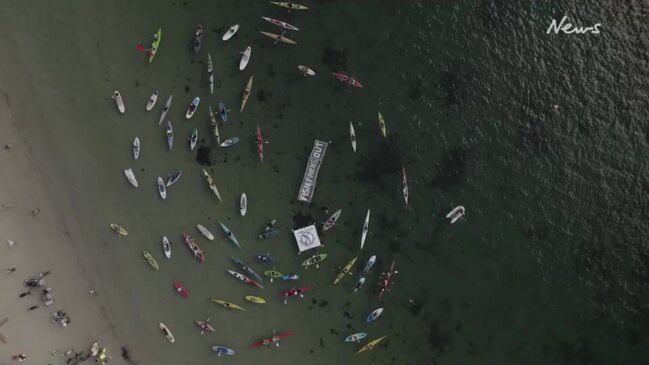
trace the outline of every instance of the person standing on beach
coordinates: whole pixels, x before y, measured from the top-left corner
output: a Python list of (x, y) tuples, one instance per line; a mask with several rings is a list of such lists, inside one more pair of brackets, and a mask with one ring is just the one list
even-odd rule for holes
[(20, 298), (22, 298), (28, 295), (31, 295), (31, 291), (29, 289), (28, 291), (24, 292), (19, 295)]
[(40, 306), (36, 305), (34, 305), (30, 307), (29, 306), (28, 311), (31, 311), (38, 308)]
[(6, 274), (10, 274), (16, 271), (16, 268), (14, 267), (10, 268), (9, 268), (5, 270)]

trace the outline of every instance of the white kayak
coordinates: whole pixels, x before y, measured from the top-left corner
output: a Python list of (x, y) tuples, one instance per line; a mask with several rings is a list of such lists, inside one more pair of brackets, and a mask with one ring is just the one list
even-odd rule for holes
[(186, 113), (186, 119), (190, 119), (194, 114), (200, 102), (200, 97), (195, 97), (189, 105), (187, 110)]
[(157, 101), (158, 95), (158, 91), (156, 90), (151, 96), (148, 101), (146, 107), (146, 111), (151, 111), (155, 105)]
[(462, 206), (457, 206), (445, 216), (451, 220), (450, 223), (454, 223), (462, 217), (465, 213), (465, 208)]
[(351, 143), (354, 153), (356, 153), (356, 137), (353, 125), (353, 124), (350, 120), (350, 126), (349, 130)]
[(189, 138), (190, 149), (192, 152), (195, 148), (197, 144), (198, 138), (198, 132), (197, 128), (194, 128)]
[(133, 168), (129, 168), (124, 170), (124, 173), (127, 179), (133, 186), (137, 188), (139, 185), (137, 180), (132, 169)]
[(162, 241), (162, 245), (164, 254), (167, 259), (170, 259), (171, 257), (171, 244), (169, 240), (166, 236), (163, 236)]
[(368, 209), (366, 217), (363, 225), (361, 243), (360, 248), (363, 249), (366, 238), (368, 233), (369, 227), (370, 209)]
[(158, 176), (157, 180), (157, 184), (160, 197), (164, 200), (165, 198), (166, 200), (166, 186), (162, 178)]
[(214, 236), (213, 235), (207, 228), (200, 224), (195, 225), (200, 232), (204, 236), (209, 240), (211, 241), (214, 240)]
[(171, 152), (171, 150), (173, 146), (173, 129), (170, 121), (168, 121), (167, 129), (165, 134), (168, 148)]
[(120, 95), (119, 91), (115, 91), (112, 97), (115, 101), (117, 107), (120, 113), (123, 114), (125, 113), (125, 108), (121, 94)]
[(241, 216), (245, 216), (245, 215), (247, 211), (247, 205), (248, 205), (247, 201), (247, 197), (246, 193), (242, 193), (241, 197), (240, 198), (240, 212)]
[(159, 324), (159, 328), (160, 328), (167, 339), (170, 343), (175, 343), (175, 339), (173, 335), (170, 330), (166, 327), (166, 325), (161, 322)]
[(315, 76), (316, 74), (316, 72), (312, 69), (306, 66), (302, 65), (298, 65), (298, 69), (301, 71), (304, 76)]
[(210, 94), (213, 94), (213, 66), (211, 56), (208, 52), (208, 76), (210, 87)]
[(135, 137), (133, 143), (133, 156), (136, 161), (139, 157), (140, 151), (140, 141), (138, 137)]
[(239, 68), (241, 71), (244, 70), (249, 62), (249, 61), (251, 54), (251, 48), (249, 45), (242, 53), (241, 51), (242, 56), (240, 61)]
[(231, 39), (238, 30), (239, 28), (239, 24), (234, 24), (236, 25), (231, 26), (222, 37), (222, 40), (225, 41)]
[(173, 99), (173, 95), (170, 95), (167, 100), (164, 108), (159, 119), (159, 126), (163, 121), (163, 120), (168, 112)]

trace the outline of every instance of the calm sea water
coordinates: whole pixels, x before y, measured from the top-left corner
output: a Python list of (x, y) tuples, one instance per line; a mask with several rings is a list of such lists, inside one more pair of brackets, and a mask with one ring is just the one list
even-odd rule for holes
[[(104, 1), (93, 5), (43, 5), (38, 12), (24, 3), (6, 4), (1, 26), (5, 64), (31, 83), (14, 89), (14, 104), (28, 106), (19, 98), (28, 95), (36, 102), (18, 114), (29, 137), (41, 143), (64, 187), (96, 241), (86, 247), (104, 277), (120, 333), (136, 361), (164, 363), (187, 360), (211, 361), (209, 346), (219, 344), (236, 348), (240, 363), (278, 362), (405, 364), (637, 363), (646, 358), (648, 282), (646, 128), (647, 73), (646, 2), (544, 2), (462, 1), (448, 4), (428, 1), (309, 1), (310, 11), (288, 14), (263, 2)], [(251, 291), (225, 275), (232, 254), (247, 258), (272, 251), (280, 271), (301, 273), (301, 284), (317, 289), (302, 301), (285, 305), (272, 297), (288, 283), (267, 283), (264, 291)], [(242, 137), (242, 144), (231, 150), (210, 150), (211, 170), (226, 200), (218, 205), (205, 186), (195, 154), (190, 154), (182, 143), (193, 127), (198, 126), (203, 148), (212, 148), (206, 112), (222, 100), (233, 110), (220, 134)], [(328, 258), (318, 271), (302, 272), (289, 229), (326, 218), (322, 206), (344, 210), (339, 226), (322, 237)], [(209, 261), (197, 266), (180, 243), (180, 234), (200, 222), (217, 234), (216, 218), (226, 222), (243, 243), (244, 252), (237, 252), (222, 238), (216, 244), (202, 240)], [(314, 138), (332, 142), (321, 171), (312, 207), (294, 201)], [(156, 125), (161, 105), (151, 114), (142, 110), (151, 91), (160, 89), (162, 102), (173, 92), (172, 120), (177, 138), (173, 153), (165, 151), (163, 130)], [(380, 258), (363, 292), (351, 294), (357, 275), (332, 288), (337, 268), (358, 254), (360, 266), (373, 253)], [(301, 28), (289, 35), (298, 46), (274, 45), (255, 31), (277, 31), (258, 17), (277, 17)], [(206, 297), (222, 297), (244, 305), (243, 295), (258, 293), (271, 303), (244, 313), (227, 313), (209, 303)], [(602, 24), (600, 35), (546, 35), (549, 23), (565, 15), (578, 25)], [(274, 352), (246, 350), (247, 344), (276, 330), (295, 329), (299, 333)], [(370, 338), (388, 335), (385, 346), (354, 358), (356, 347), (341, 342), (346, 334), (367, 331)], [(157, 200), (154, 179), (181, 167), (185, 174), (166, 202)], [(157, 59), (149, 66), (134, 49), (161, 26), (164, 35)], [(399, 271), (392, 290), (381, 303), (376, 300), (376, 280), (394, 258)], [(284, 234), (270, 242), (256, 242), (254, 236), (270, 218), (277, 218)], [(264, 164), (257, 162), (253, 140), (257, 124), (269, 140)], [(348, 89), (329, 76), (330, 71), (345, 71), (366, 85), (363, 89)], [(142, 248), (156, 253), (163, 266), (160, 273), (151, 273), (138, 259)], [(192, 321), (210, 315), (217, 326), (215, 335), (199, 337)], [(198, 56), (188, 52), (196, 24), (205, 25), (205, 44)], [(116, 242), (105, 226), (117, 220), (131, 231), (128, 242)], [(180, 343), (166, 347), (155, 326), (161, 319), (171, 327)], [(163, 233), (173, 238), (174, 260), (163, 263), (158, 241)], [(242, 88), (251, 73), (256, 77), (246, 111), (237, 113)], [(215, 96), (207, 94), (206, 51), (215, 59)], [(128, 115), (118, 116), (108, 98), (116, 88), (124, 94)], [(467, 207), (467, 219), (450, 226), (443, 216), (457, 204)], [(411, 188), (411, 205), (403, 206), (399, 172), (404, 163)], [(373, 209), (366, 250), (357, 252), (366, 209)], [(141, 190), (129, 189), (120, 172), (130, 165), (139, 175)], [(169, 287), (178, 278), (193, 292), (190, 301), (181, 301)], [(254, 49), (247, 71), (238, 72), (238, 53), (249, 44)], [(197, 94), (203, 101), (192, 121), (184, 121), (185, 106)], [(136, 134), (144, 142), (141, 161), (131, 161), (129, 147)], [(220, 35), (233, 23), (242, 23), (241, 32), (229, 43), (220, 43)], [(250, 201), (249, 214), (241, 219), (236, 208), (239, 194), (246, 191)], [(362, 318), (380, 305), (386, 311), (378, 322), (367, 326)], [(359, 151), (353, 155), (347, 130), (349, 121), (355, 122)], [(295, 66), (306, 63), (320, 73), (314, 78), (302, 78)], [(380, 137), (376, 115), (380, 109), (386, 120), (389, 138)]]

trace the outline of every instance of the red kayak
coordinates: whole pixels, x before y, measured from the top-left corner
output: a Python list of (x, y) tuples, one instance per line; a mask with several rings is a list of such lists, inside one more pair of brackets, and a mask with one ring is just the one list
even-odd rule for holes
[(258, 154), (261, 163), (262, 161), (263, 163), (263, 156), (264, 158), (263, 151), (263, 146), (264, 142), (263, 137), (260, 130), (259, 126), (257, 126), (256, 135), (257, 140)]
[(178, 281), (175, 281), (173, 284), (178, 294), (180, 294), (183, 298), (187, 298), (189, 297), (189, 293), (187, 289), (183, 286), (183, 284)]
[(257, 287), (261, 289), (263, 288), (263, 286), (257, 282), (251, 279), (246, 276), (232, 270), (227, 270), (232, 276), (241, 281), (247, 284)]
[(205, 262), (205, 258), (203, 253), (199, 246), (197, 244), (195, 240), (188, 235), (187, 234), (183, 234), (185, 242), (193, 253), (194, 253), (195, 258), (202, 262)]
[(292, 331), (286, 331), (288, 332), (281, 333), (273, 336), (256, 342), (250, 345), (250, 348), (257, 348), (263, 346), (269, 346), (275, 343), (278, 347), (279, 345), (279, 341), (280, 341), (285, 338), (296, 334)]
[(345, 74), (341, 73), (332, 73), (338, 80), (347, 84), (347, 85), (352, 86), (358, 88), (362, 88), (363, 86), (362, 84), (353, 78)]
[(312, 290), (312, 288), (308, 287), (303, 287), (301, 288), (292, 288), (286, 291), (281, 292), (277, 295), (281, 298), (284, 298), (284, 303), (286, 303), (286, 301), (289, 297), (298, 296), (298, 295), (302, 297), (303, 292), (304, 293)]
[(392, 276), (396, 273), (397, 273), (395, 266), (396, 260), (393, 260), (387, 272), (382, 273), (380, 277), (381, 277), (381, 281), (379, 281), (379, 299), (383, 298), (382, 297), (388, 289), (392, 281)]

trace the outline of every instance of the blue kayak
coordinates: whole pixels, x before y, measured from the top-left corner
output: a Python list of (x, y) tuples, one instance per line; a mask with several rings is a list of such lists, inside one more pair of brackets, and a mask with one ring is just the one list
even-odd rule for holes
[(267, 254), (265, 255), (256, 255), (256, 258), (260, 261), (266, 263), (273, 263), (274, 261), (273, 257), (271, 255)]
[(295, 274), (290, 274), (282, 276), (282, 280), (289, 281), (297, 280), (299, 279), (299, 275)]
[(225, 235), (228, 238), (240, 249), (241, 249), (241, 247), (235, 235), (230, 231), (228, 227), (226, 227), (223, 223), (219, 221), (219, 225), (220, 224)]
[(233, 146), (239, 143), (240, 139), (239, 137), (233, 137), (231, 138), (226, 140), (219, 145), (222, 147), (228, 147)]
[(233, 355), (235, 354), (234, 350), (224, 346), (213, 346), (211, 350), (217, 354), (217, 356), (231, 355)]
[(260, 281), (263, 281), (263, 279), (250, 267), (240, 260), (234, 257), (230, 257), (236, 265), (242, 270), (248, 274), (255, 277), (256, 278)]
[(219, 109), (218, 107), (219, 114), (223, 122), (227, 122), (227, 110), (223, 102), (220, 102), (219, 105)]
[(383, 312), (383, 308), (379, 308), (370, 313), (366, 319), (366, 322), (372, 322), (378, 318), (381, 314)]

